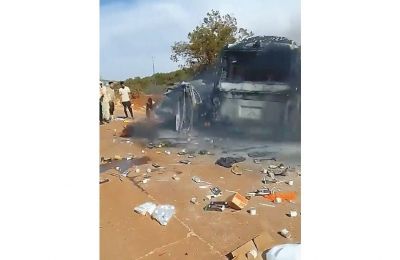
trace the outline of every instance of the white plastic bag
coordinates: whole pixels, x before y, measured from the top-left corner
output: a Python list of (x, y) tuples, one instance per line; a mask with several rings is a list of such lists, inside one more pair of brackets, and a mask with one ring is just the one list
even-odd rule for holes
[(157, 206), (152, 214), (152, 218), (156, 219), (161, 225), (166, 225), (175, 213), (175, 207), (172, 205), (161, 205)]
[(157, 206), (154, 203), (150, 202), (146, 202), (134, 208), (134, 211), (142, 215), (146, 215), (146, 213), (149, 213), (149, 215), (152, 215)]

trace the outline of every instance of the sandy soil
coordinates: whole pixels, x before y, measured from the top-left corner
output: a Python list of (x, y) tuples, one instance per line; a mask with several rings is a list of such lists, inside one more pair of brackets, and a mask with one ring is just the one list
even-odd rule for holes
[[(197, 176), (222, 190), (224, 194), (217, 200), (224, 200), (235, 191), (243, 195), (262, 187), (260, 168), (267, 165), (254, 164), (250, 158), (239, 165), (253, 171), (246, 171), (240, 176), (232, 174), (229, 169), (214, 164), (219, 156), (216, 150), (216, 155), (197, 155), (189, 165), (180, 164), (178, 160), (189, 159), (185, 156), (178, 156), (177, 152), (181, 151), (182, 147), (146, 149), (146, 139), (132, 137), (130, 143), (120, 136), (126, 128), (141, 124), (144, 120), (144, 109), (138, 101), (135, 105), (135, 118), (134, 122), (119, 120), (100, 126), (100, 157), (108, 157), (134, 155), (136, 159), (127, 164), (128, 160), (114, 163), (110, 166), (120, 165), (130, 169), (129, 177), (119, 177), (116, 169), (112, 167), (104, 167), (99, 179), (108, 179), (109, 181), (100, 185), (100, 259), (226, 259), (226, 255), (261, 234), (269, 238), (259, 250), (261, 252), (275, 245), (285, 243), (299, 243), (301, 239), (301, 200), (300, 195), (301, 179), (298, 167), (291, 168), (287, 175), (277, 177), (279, 181), (294, 180), (294, 185), (290, 186), (283, 182), (264, 186), (278, 188), (282, 191), (297, 191), (297, 199), (291, 203), (285, 201), (276, 205), (262, 197), (252, 197), (246, 207), (240, 211), (226, 210), (222, 212), (212, 212), (202, 210), (209, 203), (205, 196), (210, 193), (209, 189), (203, 189), (191, 180), (192, 176)], [(162, 226), (150, 217), (140, 215), (134, 212), (132, 208), (148, 201), (158, 204), (171, 204), (175, 206), (176, 213), (167, 226)], [(149, 173), (150, 179), (146, 184), (140, 183), (147, 168), (152, 168), (151, 163), (156, 163), (166, 168)], [(277, 233), (284, 228), (288, 229), (292, 234), (291, 238), (285, 238)], [(291, 210), (296, 210), (300, 215), (291, 219), (286, 215)], [(247, 210), (254, 206), (258, 213), (254, 216), (250, 215)], [(123, 109), (118, 105), (116, 109), (116, 116), (123, 116)], [(197, 197), (198, 205), (189, 202), (192, 197)], [(157, 126), (149, 123), (149, 129)], [(180, 180), (174, 180), (173, 176), (178, 176)], [(135, 172), (136, 167), (140, 169), (140, 173)], [(170, 155), (166, 154), (165, 150), (171, 151)], [(261, 204), (274, 205), (273, 207)]]

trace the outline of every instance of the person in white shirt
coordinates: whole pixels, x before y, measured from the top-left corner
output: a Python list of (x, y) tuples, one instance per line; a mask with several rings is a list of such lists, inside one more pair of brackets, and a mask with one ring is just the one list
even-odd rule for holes
[(129, 88), (123, 84), (125, 82), (121, 81), (120, 84), (123, 86), (119, 89), (119, 93), (121, 96), (121, 101), (123, 105), (124, 109), (124, 112), (126, 116), (127, 119), (128, 117), (127, 109), (128, 109), (132, 118), (133, 118), (133, 112), (131, 107), (130, 96), (130, 92), (131, 92)]

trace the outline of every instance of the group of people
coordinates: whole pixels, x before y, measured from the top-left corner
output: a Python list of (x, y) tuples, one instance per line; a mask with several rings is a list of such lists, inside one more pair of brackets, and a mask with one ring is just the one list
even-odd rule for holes
[[(105, 84), (100, 81), (100, 124), (104, 124), (104, 122), (108, 123), (114, 119), (115, 101), (115, 95), (114, 88), (117, 83), (111, 82)], [(131, 92), (129, 88), (125, 85), (123, 81), (119, 82), (121, 86), (119, 89), (119, 93), (121, 97), (121, 101), (124, 108), (126, 118), (128, 118), (127, 110), (129, 110), (130, 115), (133, 119), (133, 111), (131, 105)]]

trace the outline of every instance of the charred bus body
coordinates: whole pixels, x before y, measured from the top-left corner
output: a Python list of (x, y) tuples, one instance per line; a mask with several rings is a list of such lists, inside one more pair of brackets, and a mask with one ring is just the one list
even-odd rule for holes
[(222, 52), (220, 62), (220, 76), (212, 94), (212, 102), (214, 110), (214, 121), (231, 122), (236, 124), (268, 126), (276, 132), (285, 127), (298, 132), (300, 123), (300, 50), (295, 42), (283, 37), (265, 36), (263, 37), (252, 37), (225, 48)]
[(186, 126), (185, 131), (193, 124), (209, 121), (213, 124), (234, 125), (244, 129), (250, 126), (254, 130), (256, 126), (263, 131), (267, 130), (276, 133), (288, 132), (293, 137), (300, 138), (300, 47), (294, 42), (284, 37), (264, 36), (262, 37), (251, 37), (232, 45), (226, 46), (222, 51), (211, 84), (198, 84), (199, 81), (188, 83), (182, 83), (174, 88), (169, 89), (166, 95), (165, 105), (160, 107), (164, 118), (167, 110), (176, 121), (176, 131), (185, 130), (177, 126)]

